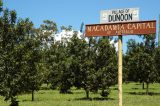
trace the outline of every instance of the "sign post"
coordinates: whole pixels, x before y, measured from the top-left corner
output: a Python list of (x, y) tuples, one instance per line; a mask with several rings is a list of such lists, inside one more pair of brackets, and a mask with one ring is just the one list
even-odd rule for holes
[(119, 101), (118, 103), (119, 105), (117, 106), (122, 106), (122, 35), (119, 35), (118, 38), (118, 89), (119, 93), (118, 91), (119, 95), (118, 93), (119, 97)]
[(127, 22), (111, 23), (98, 24), (94, 24), (86, 25), (85, 35), (88, 37), (101, 36), (113, 36), (118, 35), (118, 88), (119, 94), (118, 92), (119, 98), (119, 106), (122, 106), (122, 35), (137, 35), (152, 34), (156, 33), (156, 20), (151, 20), (149, 21), (143, 21)]

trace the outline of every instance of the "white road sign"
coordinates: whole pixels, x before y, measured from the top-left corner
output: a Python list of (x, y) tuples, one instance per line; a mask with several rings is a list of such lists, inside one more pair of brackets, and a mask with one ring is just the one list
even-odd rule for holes
[(113, 22), (111, 23), (118, 22), (123, 22), (134, 21), (138, 21), (139, 19), (139, 8), (126, 8), (124, 9), (120, 9), (106, 10), (102, 10), (100, 13), (100, 23), (109, 23)]

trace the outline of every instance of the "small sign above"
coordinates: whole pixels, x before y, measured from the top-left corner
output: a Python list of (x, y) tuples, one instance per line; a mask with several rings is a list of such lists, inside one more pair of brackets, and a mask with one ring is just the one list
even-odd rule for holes
[(137, 21), (139, 20), (139, 8), (124, 8), (126, 9), (121, 9), (107, 10), (102, 10), (100, 13), (100, 23), (109, 23), (122, 22)]

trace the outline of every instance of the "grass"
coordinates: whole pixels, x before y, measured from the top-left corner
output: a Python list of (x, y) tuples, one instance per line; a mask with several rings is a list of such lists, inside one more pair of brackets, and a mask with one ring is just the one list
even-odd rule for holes
[[(90, 93), (90, 98), (91, 96), (92, 100), (87, 100), (83, 98), (85, 98), (85, 94), (84, 90), (77, 90), (73, 88), (72, 90), (73, 94), (59, 94), (59, 91), (57, 90), (41, 90), (35, 93), (35, 100), (33, 103), (31, 100), (31, 94), (27, 94), (19, 95), (18, 98), (19, 102), (19, 106), (118, 106), (118, 93), (117, 86), (115, 86), (111, 88), (111, 93), (108, 99), (100, 98), (102, 97), (98, 94)], [(127, 84), (123, 84), (123, 106), (160, 106), (160, 84), (150, 84), (149, 95), (145, 95), (145, 90), (142, 89), (142, 85), (137, 83), (131, 83)], [(9, 106), (10, 102), (9, 101), (7, 102), (3, 101), (4, 97), (0, 97), (0, 106)]]

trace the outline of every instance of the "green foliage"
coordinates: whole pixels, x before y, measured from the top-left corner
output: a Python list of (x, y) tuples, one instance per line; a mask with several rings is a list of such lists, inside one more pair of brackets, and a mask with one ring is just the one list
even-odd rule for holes
[(4, 1), (0, 0), (0, 14), (3, 10), (3, 2)]
[(61, 30), (71, 31), (72, 30), (72, 26), (69, 25), (68, 27), (62, 26), (61, 25)]
[(1, 52), (0, 59), (0, 95), (4, 96), (6, 101), (11, 99), (11, 105), (15, 103), (17, 103), (16, 100), (16, 96), (22, 93), (35, 90), (38, 90), (41, 85), (42, 81), (41, 82), (43, 72), (41, 72), (39, 63), (41, 59), (41, 57), (39, 53), (40, 49), (39, 48), (40, 43), (35, 34), (33, 30), (33, 23), (28, 20), (30, 19), (24, 19), (26, 20), (21, 19), (17, 20), (16, 17), (17, 17), (15, 11), (10, 11), (8, 9), (4, 10), (3, 15), (0, 19), (0, 54)]
[(160, 47), (157, 47), (155, 51), (155, 56), (154, 61), (155, 59), (155, 65), (157, 73), (158, 73), (157, 78), (157, 82), (160, 82)]
[(126, 56), (126, 60), (129, 61), (126, 63), (126, 67), (127, 67), (129, 72), (128, 73), (128, 80), (134, 81), (138, 81), (142, 83), (146, 82), (145, 83), (147, 84), (147, 88), (146, 92), (148, 95), (148, 87), (149, 83), (152, 83), (157, 81), (158, 74), (156, 70), (155, 55), (155, 35), (147, 35), (143, 37), (144, 41), (145, 42), (140, 43), (136, 43), (135, 40), (130, 40), (128, 43), (128, 48)]
[(66, 93), (70, 92), (68, 91), (72, 85), (73, 80), (72, 82), (73, 77), (72, 77), (73, 75), (71, 71), (70, 72), (71, 57), (69, 57), (69, 55), (66, 48), (67, 48), (66, 45), (62, 44), (63, 43), (59, 44), (57, 43), (54, 45), (55, 44), (51, 45), (50, 51), (49, 49), (50, 54), (50, 56), (49, 54), (50, 59), (48, 64), (50, 64), (50, 68), (51, 72), (49, 76), (50, 76), (49, 79), (52, 84), (52, 88), (56, 88), (58, 86), (60, 89), (60, 93)]
[(43, 23), (45, 23), (41, 25), (41, 30), (46, 30), (56, 32), (58, 31), (57, 26), (58, 25), (54, 22), (49, 20), (44, 20)]
[(106, 94), (109, 94), (109, 87), (117, 83), (117, 57), (115, 49), (113, 45), (111, 45), (108, 38), (101, 38), (98, 43), (96, 53), (97, 51), (96, 55), (97, 54), (96, 58), (95, 62), (96, 60), (96, 72), (97, 80), (98, 80), (96, 84), (93, 85), (98, 85), (99, 89), (103, 90), (102, 91), (102, 96), (109, 96)]
[(72, 38), (67, 42), (57, 43), (53, 43), (50, 48), (49, 51), (49, 59), (47, 63), (48, 63), (50, 67), (48, 68), (51, 70), (47, 81), (51, 82), (52, 88), (54, 89), (59, 86), (61, 94), (62, 93), (67, 93), (72, 86), (79, 88), (77, 89), (82, 88), (84, 89), (86, 93), (86, 97), (89, 98), (89, 92), (97, 92), (99, 89), (102, 90), (103, 96), (108, 96), (109, 92), (108, 93), (108, 94), (105, 92), (110, 91), (109, 87), (117, 82), (117, 58), (115, 49), (113, 45), (110, 45), (109, 40), (108, 38), (101, 38), (97, 43), (96, 38), (89, 38), (89, 42), (87, 43), (85, 39), (80, 39), (77, 37), (77, 33), (75, 32)]
[(22, 64), (19, 59), (23, 55), (19, 55), (21, 51), (21, 45), (18, 44), (20, 36), (18, 36), (19, 34), (18, 29), (14, 26), (16, 26), (15, 21), (16, 23), (16, 16), (12, 14), (17, 14), (13, 11), (9, 11), (7, 8), (6, 11), (5, 9), (3, 15), (0, 19), (1, 23), (0, 30), (1, 28), (0, 35), (1, 36), (0, 39), (1, 63), (1, 67), (0, 74), (1, 72), (0, 79), (1, 79), (0, 81), (1, 85), (0, 90), (1, 91), (0, 94), (4, 96), (5, 98), (5, 100), (9, 100), (11, 98), (12, 101), (14, 101), (15, 96), (23, 91), (22, 86), (21, 86), (23, 82), (21, 82), (21, 76), (23, 73), (22, 69), (21, 71)]

